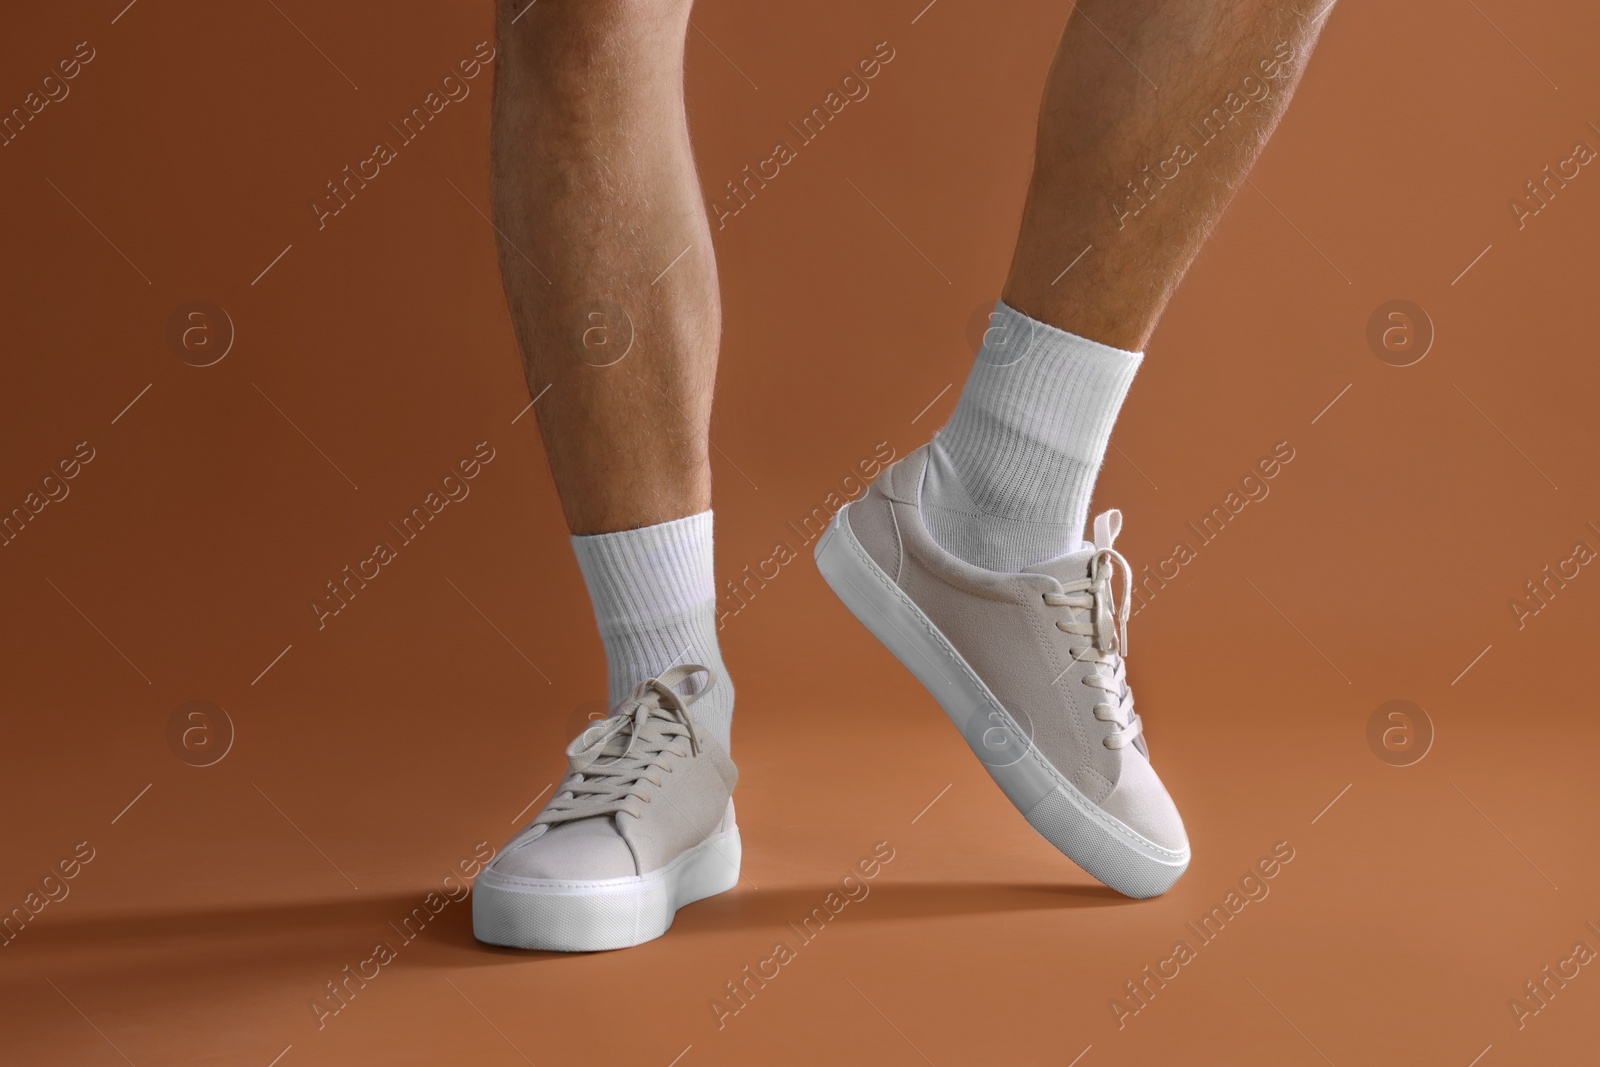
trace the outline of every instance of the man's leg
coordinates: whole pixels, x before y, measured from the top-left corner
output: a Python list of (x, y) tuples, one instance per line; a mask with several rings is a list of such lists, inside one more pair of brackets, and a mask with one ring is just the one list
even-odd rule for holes
[(691, 0), (502, 0), (492, 138), (494, 209), (505, 288), (533, 393), (550, 388), (536, 409), (555, 481), (572, 534), (589, 535), (643, 527), (704, 511), (711, 505), (707, 431), (720, 328), (720, 307), (711, 241), (691, 151), (683, 98), (683, 50)]
[(847, 606), (928, 687), (1012, 802), (1047, 840), (1106, 884), (1137, 898), (1158, 895), (1175, 883), (1190, 862), (1189, 840), (1177, 809), (1151, 766), (1124, 666), (1130, 573), (1113, 544), (1122, 521), (1115, 510), (1096, 518), (1091, 541), (1083, 542), (1091, 492), (1116, 418), (1159, 314), (1280, 117), (1314, 42), (1318, 26), (1279, 0), (1080, 0), (1067, 24), (1043, 100), (1034, 174), (1010, 278), (952, 418), (932, 442), (889, 468), (863, 499), (846, 507), (817, 548), (818, 567)]
[[(720, 328), (720, 310), (711, 240), (692, 157), (683, 100), (683, 51), (691, 0), (502, 0), (493, 132), (494, 207), (503, 277), (550, 466), (606, 641), (613, 705), (640, 682), (680, 661), (719, 667), (712, 581), (708, 427)], [(733, 690), (724, 678), (700, 707), (700, 722), (727, 743)]]
[(1073, 548), (1084, 529), (1091, 492), (1118, 411), (1161, 312), (1282, 116), (1331, 3), (1302, 15), (1285, 0), (1208, 0), (1180, 5), (1151, 0), (1081, 0), (1068, 20), (1042, 102), (1034, 171), (1012, 266), (986, 350), (980, 354), (954, 417), (936, 441), (930, 459), (929, 521), (938, 539), (954, 553), (983, 567), (1013, 570)]
[(478, 879), (474, 930), (482, 940), (518, 947), (581, 950), (621, 947), (660, 935), (679, 905), (731, 887), (738, 874), (738, 840), (729, 799), (735, 772), (727, 754), (734, 693), (722, 667), (715, 622), (707, 429), (721, 320), (713, 255), (683, 110), (683, 53), (691, 0), (500, 0), (498, 22), (499, 58), (493, 116), (493, 204), (503, 278), (549, 461), (606, 649), (613, 717), (585, 731), (569, 771), (547, 805)]
[[(1034, 174), (1004, 300), (1011, 308), (1121, 350), (1143, 350), (1168, 300), (1283, 115), (1332, 3), (1306, 0), (1306, 15), (1284, 0), (1214, 0), (1176, 5), (1150, 0), (1082, 0), (1067, 24), (1043, 99)], [(1061, 273), (1082, 248), (1094, 247), (1066, 274)]]

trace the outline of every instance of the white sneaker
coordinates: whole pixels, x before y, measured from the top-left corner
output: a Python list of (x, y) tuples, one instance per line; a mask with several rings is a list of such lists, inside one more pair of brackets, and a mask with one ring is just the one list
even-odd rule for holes
[[(718, 682), (708, 667), (685, 664), (644, 683), (609, 716), (587, 728), (567, 749), (571, 768), (550, 801), (477, 878), (473, 900), (474, 935), (482, 942), (512, 947), (561, 951), (594, 951), (630, 947), (661, 936), (670, 926), (679, 907), (732, 888), (738, 881), (742, 850), (731, 798), (738, 771), (717, 740), (696, 730), (688, 706)], [(674, 687), (701, 671), (711, 678), (698, 694), (685, 696)]]
[[(1079, 551), (1013, 573), (990, 572), (967, 564), (939, 547), (922, 523), (919, 501), (928, 450), (924, 446), (888, 468), (862, 499), (840, 510), (814, 551), (821, 573), (848, 608), (929, 689), (1010, 800), (1046, 839), (1100, 881), (1130, 897), (1153, 897), (1169, 889), (1187, 868), (1191, 852), (1180, 815), (1152, 767), (1125, 675), (1126, 629), (1132, 578), (1127, 562), (1112, 546), (1121, 524), (1120, 512), (1106, 512), (1095, 520), (1095, 541)], [(1120, 604), (1111, 589), (1114, 570), (1121, 570)]]

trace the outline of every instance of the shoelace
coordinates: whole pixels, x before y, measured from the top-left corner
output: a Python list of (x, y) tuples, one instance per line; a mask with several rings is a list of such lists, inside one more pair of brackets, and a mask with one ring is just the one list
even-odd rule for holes
[[(716, 685), (716, 676), (703, 665), (687, 664), (672, 668), (643, 684), (609, 716), (591, 726), (568, 746), (569, 772), (558, 793), (532, 824), (550, 825), (619, 812), (641, 818), (643, 804), (652, 803), (648, 786), (660, 787), (664, 775), (673, 773), (672, 760), (701, 752), (701, 741), (688, 707)], [(705, 673), (711, 681), (697, 693), (684, 696), (675, 687), (696, 673)]]
[[(1087, 577), (1062, 584), (1062, 592), (1042, 594), (1047, 605), (1072, 609), (1065, 619), (1058, 619), (1055, 626), (1063, 632), (1088, 638), (1090, 643), (1071, 649), (1072, 659), (1096, 666), (1081, 679), (1084, 684), (1104, 692), (1107, 696), (1092, 709), (1096, 719), (1114, 724), (1115, 730), (1103, 740), (1107, 748), (1120, 750), (1142, 734), (1142, 721), (1134, 710), (1132, 693), (1126, 682), (1127, 624), (1131, 604), (1132, 572), (1127, 560), (1109, 544), (1114, 533), (1100, 541), (1090, 563)], [(1121, 572), (1121, 597), (1112, 595), (1112, 573)]]

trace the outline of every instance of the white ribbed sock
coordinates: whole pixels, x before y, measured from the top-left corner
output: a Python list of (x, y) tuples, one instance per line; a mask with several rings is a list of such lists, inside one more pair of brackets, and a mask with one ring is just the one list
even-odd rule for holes
[[(714, 689), (692, 705), (696, 724), (729, 748), (734, 691), (723, 665), (717, 636), (713, 563), (713, 514), (710, 510), (684, 518), (629, 531), (572, 537), (572, 543), (589, 592), (607, 656), (610, 705), (614, 707), (639, 684), (678, 664), (698, 663), (717, 671), (719, 679)], [(704, 683), (703, 675), (691, 680), (695, 688)]]
[(1143, 355), (1116, 349), (1045, 324), (998, 302), (984, 342), (951, 419), (931, 444), (921, 503), (922, 516), (936, 542), (959, 559), (992, 571), (1015, 571), (1079, 548), (1085, 527), (1093, 487), (1114, 423)]

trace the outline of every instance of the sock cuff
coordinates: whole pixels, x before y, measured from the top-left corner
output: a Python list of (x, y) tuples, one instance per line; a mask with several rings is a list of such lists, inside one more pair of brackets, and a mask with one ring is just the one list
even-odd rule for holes
[(715, 584), (713, 560), (713, 511), (632, 530), (570, 538), (602, 633), (660, 623), (715, 604)]
[(1112, 427), (1144, 355), (1115, 348), (1038, 321), (998, 301), (988, 331), (950, 421), (935, 441), (945, 451), (972, 501), (986, 514), (1019, 520), (1069, 522), (1081, 528), (1089, 491), (1107, 448)]
[(1108, 409), (1113, 420), (1143, 359), (1143, 353), (1118, 349), (1038, 321), (998, 301), (964, 394), (1002, 409), (997, 412), (1019, 428), (1031, 423), (1083, 425), (1084, 415)]
[(940, 441), (952, 453), (999, 451), (1002, 466), (1007, 453), (1026, 442), (1044, 442), (1082, 462), (1098, 466), (1113, 424), (1144, 355), (1108, 346), (1037, 321), (999, 302), (953, 416)]
[[(1002, 300), (997, 300), (989, 331), (985, 335), (985, 348), (990, 347), (991, 341), (1014, 332), (1024, 339), (1023, 354), (1027, 354), (1029, 345), (1036, 346), (1040, 353), (1058, 352), (1103, 361), (1115, 366), (1131, 365), (1136, 370), (1143, 357), (1143, 353), (1116, 348), (1070, 332), (1031, 317), (1007, 304)], [(1000, 343), (1015, 344), (1014, 340)]]

